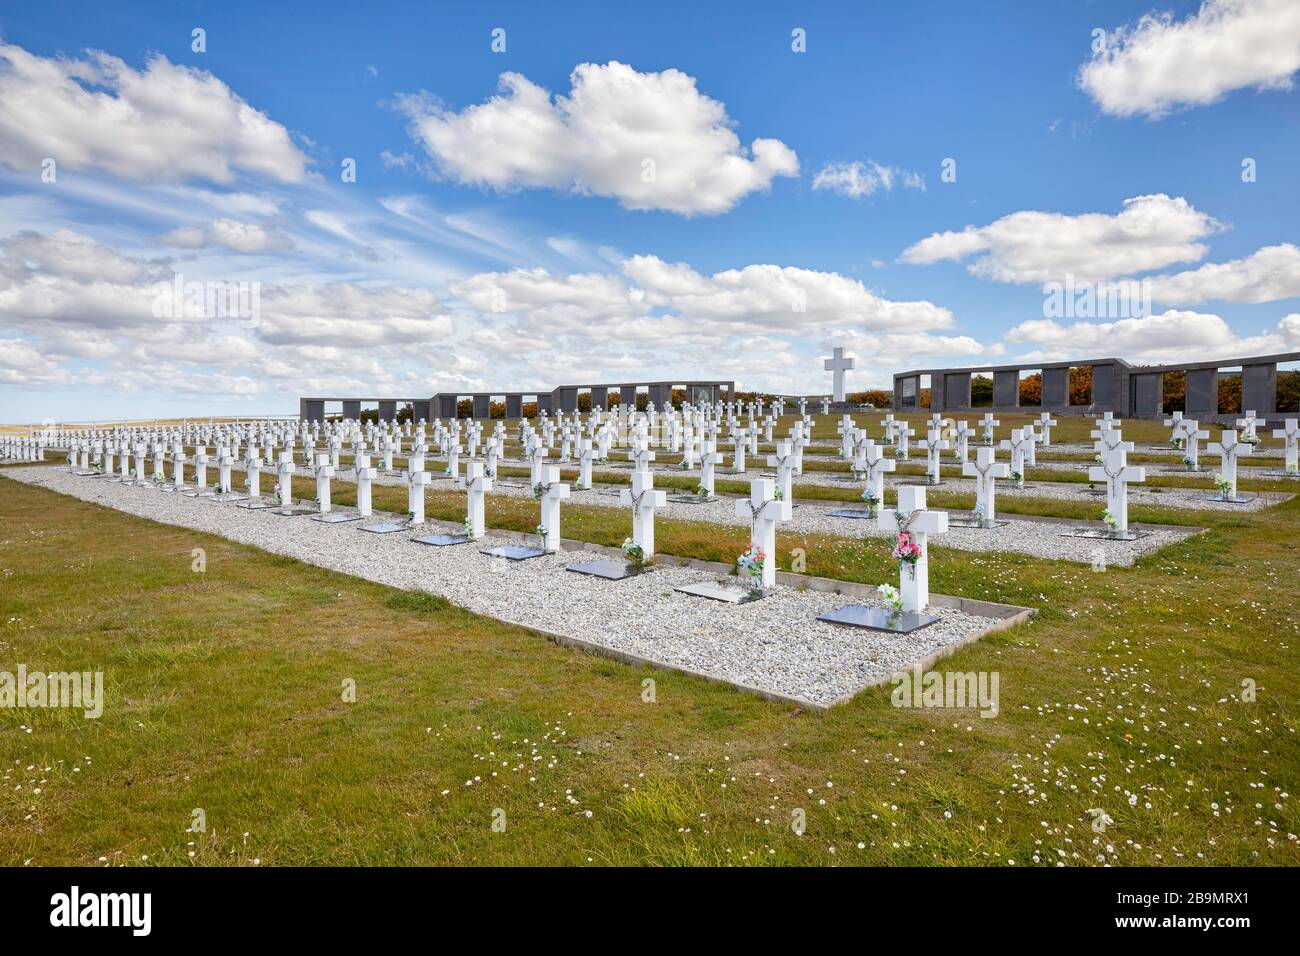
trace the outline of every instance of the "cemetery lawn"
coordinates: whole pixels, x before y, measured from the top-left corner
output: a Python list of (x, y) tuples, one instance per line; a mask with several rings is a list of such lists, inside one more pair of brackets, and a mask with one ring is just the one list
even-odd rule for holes
[[(965, 648), (939, 668), (1000, 673), (1001, 713), (989, 720), (972, 711), (893, 708), (888, 685), (821, 715), (692, 678), (630, 666), (552, 644), (539, 634), (472, 615), (435, 596), (401, 592), (197, 532), (160, 525), (0, 477), (0, 670), (103, 670), (106, 684), (105, 714), (96, 721), (68, 711), (0, 709), (0, 863), (16, 865), (558, 864), (1251, 865), (1300, 865), (1296, 672), (1299, 629), (1300, 499), (1255, 514), (1195, 515), (1210, 530), (1127, 568), (1104, 571), (1023, 556), (934, 548), (934, 590), (1038, 607), (1038, 619)], [(878, 583), (894, 573), (881, 547), (828, 536), (791, 536), (781, 546), (807, 548), (810, 573)], [(736, 551), (731, 529), (687, 522), (658, 522), (662, 551), (729, 561)], [(579, 507), (565, 509), (565, 537), (623, 539), (627, 515)], [(533, 501), (489, 500), (489, 524), (500, 528), (536, 511)], [(430, 494), (430, 516), (464, 496)], [(1097, 810), (1114, 820), (1101, 835), (1090, 827)], [(196, 807), (207, 817), (204, 833), (188, 832)], [(205, 549), (206, 572), (192, 571), (192, 549)], [(644, 678), (655, 678), (656, 702), (642, 701)], [(340, 699), (344, 680), (356, 681), (356, 702)], [(796, 810), (807, 815), (802, 836), (789, 826)], [(505, 810), (506, 832), (491, 829), (496, 809)]]

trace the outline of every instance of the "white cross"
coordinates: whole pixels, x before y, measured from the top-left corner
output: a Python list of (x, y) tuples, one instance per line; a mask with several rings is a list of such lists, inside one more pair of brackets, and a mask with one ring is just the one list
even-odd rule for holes
[(177, 492), (184, 490), (184, 467), (186, 460), (183, 445), (177, 441), (173, 448), (173, 484)]
[(983, 440), (985, 445), (993, 445), (994, 428), (1001, 424), (1000, 420), (995, 419), (991, 413), (986, 413), (980, 421), (983, 433)]
[[(207, 467), (209, 459), (206, 453), (206, 446), (200, 445), (196, 447), (193, 459), (195, 470), (195, 475), (196, 491), (201, 494), (205, 492), (207, 487), (206, 480)], [(108, 471), (111, 471), (111, 463)]]
[(357, 488), (357, 507), (359, 515), (364, 518), (372, 515), (372, 482), (375, 475), (370, 463), (370, 456), (364, 451), (360, 451), (355, 456), (354, 465)]
[(1298, 440), (1300, 440), (1300, 420), (1294, 419), (1285, 419), (1285, 427), (1281, 429), (1273, 429), (1272, 437), (1285, 439), (1285, 471), (1294, 472), (1298, 467)]
[[(948, 514), (941, 511), (928, 511), (926, 507), (925, 488), (917, 486), (904, 486), (898, 489), (899, 502), (897, 511), (882, 510), (877, 520), (880, 529), (895, 532), (900, 539), (904, 533), (921, 550), (916, 562), (900, 562), (900, 593), (903, 611), (920, 612), (929, 605), (928, 568), (928, 535), (948, 531)], [(896, 537), (895, 546), (899, 543)]]
[(1044, 412), (1040, 414), (1041, 441), (1044, 447), (1050, 447), (1051, 442), (1050, 437), (1051, 429), (1060, 423), (1051, 417), (1050, 413)]
[(1255, 411), (1249, 410), (1244, 413), (1244, 417), (1236, 421), (1236, 424), (1240, 430), (1240, 438), (1248, 443), (1257, 437), (1257, 425), (1263, 421), (1257, 417)]
[(1181, 438), (1184, 442), (1184, 458), (1188, 465), (1189, 470), (1195, 471), (1199, 469), (1199, 449), (1200, 441), (1210, 437), (1210, 433), (1205, 430), (1200, 430), (1198, 421), (1182, 418), (1174, 430), (1174, 438)]
[(642, 559), (648, 562), (654, 554), (654, 527), (655, 509), (666, 506), (666, 495), (664, 491), (653, 489), (653, 473), (648, 471), (633, 471), (632, 476), (632, 488), (620, 490), (620, 502), (625, 505), (631, 505), (633, 510), (633, 542), (642, 548)]
[(493, 480), (485, 476), (483, 463), (477, 462), (467, 462), (465, 477), (457, 479), (457, 487), (467, 491), (467, 501), (468, 537), (472, 540), (479, 540), (485, 533), (485, 494), (493, 489)]
[(956, 437), (955, 454), (956, 459), (963, 463), (967, 462), (969, 447), (969, 441), (977, 432), (963, 419), (956, 424), (955, 433)]
[(897, 466), (895, 461), (884, 456), (882, 447), (869, 440), (858, 448), (858, 461), (854, 464), (866, 473), (866, 491), (870, 492), (878, 504), (883, 503), (884, 493), (884, 473), (895, 471)]
[(1207, 445), (1207, 452), (1221, 457), (1220, 476), (1231, 483), (1229, 488), (1223, 494), (1224, 499), (1235, 499), (1237, 495), (1237, 479), (1238, 455), (1253, 455), (1253, 446), (1238, 440), (1238, 433), (1234, 430), (1223, 430), (1220, 442)]
[(896, 440), (896, 458), (906, 461), (909, 456), (909, 446), (910, 438), (915, 435), (915, 431), (905, 421), (897, 423), (895, 430)]
[(1132, 443), (1122, 442), (1108, 447), (1102, 454), (1103, 462), (1088, 469), (1089, 481), (1105, 481), (1107, 489), (1107, 508), (1114, 520), (1116, 531), (1128, 531), (1128, 513), (1127, 484), (1145, 481), (1145, 468), (1138, 466), (1129, 466), (1126, 461), (1127, 451), (1132, 447)]
[(778, 521), (790, 520), (792, 512), (789, 500), (778, 500), (775, 496), (775, 483), (770, 479), (759, 478), (751, 480), (750, 496), (735, 503), (735, 512), (738, 517), (749, 519), (751, 527), (751, 548), (761, 548), (764, 557), (760, 581), (762, 587), (770, 587), (775, 584), (776, 565), (775, 560), (775, 530)]
[(1004, 450), (1010, 451), (1011, 455), (1010, 467), (1012, 472), (1020, 475), (1023, 481), (1024, 476), (1026, 451), (1032, 439), (1025, 436), (1023, 429), (1013, 429), (1010, 438), (1002, 440), (999, 446)]
[(554, 553), (559, 550), (560, 538), (560, 502), (569, 498), (570, 490), (568, 484), (560, 483), (560, 470), (558, 466), (545, 466), (542, 475), (543, 492), (540, 503), (541, 526), (545, 530), (542, 539), (542, 549), (548, 553)]
[(777, 442), (775, 455), (767, 456), (766, 461), (767, 465), (777, 469), (777, 481), (783, 500), (790, 501), (792, 496), (791, 482), (796, 462), (791, 450), (791, 444), (787, 441)]
[(932, 424), (925, 439), (921, 441), (920, 445), (927, 455), (927, 474), (931, 484), (939, 485), (941, 478), (941, 451), (951, 449), (951, 442), (940, 438), (941, 433), (937, 425)]
[(1179, 411), (1173, 411), (1170, 418), (1164, 420), (1163, 424), (1167, 427), (1171, 427), (1171, 444), (1176, 443), (1179, 438), (1182, 427), (1182, 423), (1184, 419), (1183, 412)]
[(984, 523), (992, 523), (996, 517), (995, 482), (997, 478), (1007, 478), (1010, 474), (1010, 468), (1007, 464), (996, 462), (996, 450), (988, 445), (977, 449), (975, 462), (963, 462), (962, 471), (963, 475), (975, 478), (976, 485), (977, 509), (982, 511)]
[(710, 440), (705, 440), (701, 460), (701, 474), (700, 485), (704, 487), (707, 497), (713, 497), (715, 484), (715, 466), (722, 463), (722, 456), (716, 452), (714, 442)]
[(424, 470), (424, 464), (423, 455), (412, 454), (408, 459), (408, 469), (405, 474), (405, 482), (408, 488), (408, 508), (410, 525), (420, 525), (425, 523), (425, 488), (429, 483), (431, 475)]
[(260, 498), (260, 473), (263, 463), (254, 446), (250, 445), (248, 449), (248, 456), (245, 460), (246, 480), (249, 496), (254, 499)]
[(333, 455), (321, 454), (319, 458), (315, 473), (317, 488), (317, 507), (319, 513), (328, 513), (332, 510), (331, 493), (331, 477), (336, 473), (336, 469), (332, 462)]
[(530, 462), (530, 485), (535, 486), (541, 482), (541, 470), (545, 464), (545, 460), (549, 455), (549, 451), (542, 443), (538, 442), (532, 446), (528, 454)]
[(745, 428), (739, 428), (734, 431), (732, 436), (734, 449), (733, 472), (739, 475), (746, 470), (745, 464), (746, 446), (749, 436), (749, 430)]
[(292, 459), (292, 452), (281, 452), (278, 467), (278, 494), (282, 511), (291, 510), (293, 501), (292, 494), (292, 478), (296, 470), (296, 466)]

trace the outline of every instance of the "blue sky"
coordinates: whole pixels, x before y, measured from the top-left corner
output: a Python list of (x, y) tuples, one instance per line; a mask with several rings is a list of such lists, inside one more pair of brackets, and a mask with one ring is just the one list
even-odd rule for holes
[[(1142, 361), (1300, 349), (1300, 166), (1300, 103), (1291, 87), (1300, 64), (1300, 5), (1282, 0), (1219, 0), (1197, 3), (799, 4), (66, 4), (0, 8), (0, 182), (0, 421), (294, 410), (299, 393), (421, 396), (440, 391), (695, 375), (735, 377), (742, 387), (821, 392), (830, 386), (818, 357), (841, 344), (859, 357), (849, 388), (883, 385), (902, 367), (1109, 354)], [(1103, 282), (1147, 277), (1155, 290), (1148, 315), (1045, 316), (1043, 282)], [(257, 316), (156, 314), (157, 288), (178, 273), (187, 281), (261, 283)], [(356, 161), (356, 182), (339, 179), (346, 158)], [(193, 29), (205, 30), (206, 51), (191, 50)]]

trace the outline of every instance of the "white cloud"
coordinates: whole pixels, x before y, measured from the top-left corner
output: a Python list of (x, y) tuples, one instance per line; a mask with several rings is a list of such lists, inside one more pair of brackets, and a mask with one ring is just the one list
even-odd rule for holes
[(1300, 296), (1300, 248), (1290, 242), (1277, 245), (1263, 247), (1246, 257), (1223, 263), (1208, 263), (1196, 269), (1171, 275), (1151, 277), (1153, 300), (1175, 305), (1197, 305), (1214, 300), (1253, 304)]
[(883, 166), (869, 159), (865, 164), (859, 161), (848, 163), (829, 163), (815, 174), (812, 184), (814, 190), (826, 189), (856, 199), (872, 195), (880, 190), (891, 191), (896, 183), (904, 187), (925, 191), (924, 177), (920, 174), (892, 166)]
[(162, 55), (151, 56), (142, 72), (103, 52), (89, 51), (85, 59), (43, 58), (12, 44), (0, 45), (0, 162), (14, 170), (36, 171), (45, 157), (53, 158), (62, 170), (102, 168), (122, 178), (136, 181), (167, 182), (198, 178), (224, 184), (234, 181), (236, 169), (262, 174), (282, 182), (300, 182), (306, 177), (307, 158), (294, 146), (286, 129), (236, 95), (225, 83), (205, 71), (171, 63)]
[(215, 245), (240, 253), (258, 253), (291, 249), (293, 242), (280, 231), (259, 225), (226, 218), (215, 219), (207, 232), (195, 227), (177, 227), (160, 238), (163, 243), (174, 247), (193, 250)]
[(1047, 319), (1024, 322), (1009, 330), (1005, 338), (1008, 343), (1038, 346), (1036, 350), (1019, 357), (1028, 360), (1062, 360), (1085, 355), (1116, 355), (1131, 361), (1162, 362), (1238, 357), (1300, 349), (1300, 315), (1290, 315), (1280, 321), (1276, 331), (1253, 336), (1238, 336), (1219, 315), (1189, 311), (1169, 310), (1161, 314), (1102, 323), (1076, 322), (1067, 325)]
[(1300, 4), (1293, 0), (1206, 0), (1196, 14), (1177, 22), (1169, 12), (1144, 15), (1134, 26), (1122, 28), (1108, 35), (1106, 44), (1079, 72), (1078, 83), (1105, 112), (1120, 116), (1144, 115), (1157, 118), (1177, 107), (1210, 104), (1232, 91), (1245, 88), (1266, 89), (1291, 89), (1293, 75), (1300, 69)]
[(969, 259), (968, 272), (982, 278), (1018, 283), (1060, 281), (1070, 274), (1078, 281), (1099, 281), (1202, 258), (1208, 250), (1202, 240), (1222, 227), (1216, 220), (1194, 208), (1185, 198), (1156, 194), (1125, 199), (1120, 214), (1090, 213), (1075, 216), (1037, 211), (1014, 212), (984, 227), (967, 226), (964, 230), (935, 233), (905, 249), (900, 258), (904, 263), (921, 264)]
[(797, 176), (799, 163), (793, 150), (777, 139), (755, 139), (748, 149), (741, 144), (723, 104), (698, 92), (695, 79), (675, 69), (644, 73), (614, 61), (604, 65), (582, 63), (572, 72), (569, 96), (555, 96), (516, 72), (500, 75), (500, 95), (455, 113), (422, 96), (401, 96), (397, 106), (411, 119), (410, 134), (423, 145), (443, 174), (462, 183), (507, 190), (524, 187), (552, 188), (617, 198), (624, 207), (637, 210), (664, 210), (687, 215), (724, 213), (749, 193), (767, 189), (776, 176)]
[(427, 290), (390, 287), (370, 289), (347, 283), (302, 283), (297, 285), (264, 289), (261, 296), (261, 318), (255, 332), (261, 340), (274, 344), (310, 344), (359, 347), (418, 343), (434, 350), (452, 331), (452, 321), (437, 298)]

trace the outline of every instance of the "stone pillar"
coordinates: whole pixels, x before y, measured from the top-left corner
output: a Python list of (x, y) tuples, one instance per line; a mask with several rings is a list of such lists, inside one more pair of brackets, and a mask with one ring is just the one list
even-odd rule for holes
[(1185, 415), (1189, 418), (1204, 419), (1217, 414), (1218, 408), (1217, 377), (1217, 369), (1204, 368), (1187, 370)]
[(1014, 370), (995, 371), (993, 381), (993, 409), (1014, 409), (1019, 407), (1019, 370)]
[(572, 412), (577, 410), (578, 404), (578, 389), (575, 387), (562, 387), (558, 389), (558, 397), (559, 409), (564, 412)]
[(608, 399), (608, 388), (601, 386), (592, 386), (590, 390), (592, 408), (601, 410), (602, 412), (606, 410)]
[(635, 385), (622, 385), (620, 388), (620, 406), (635, 408), (636, 396), (637, 389)]
[(1276, 363), (1263, 363), (1242, 366), (1242, 411), (1254, 410), (1263, 419), (1276, 412), (1276, 384), (1277, 368)]
[[(1131, 383), (1130, 412), (1137, 417), (1154, 417), (1161, 414), (1163, 373), (1150, 372), (1148, 373), (1135, 373), (1130, 376)], [(1119, 414), (1121, 410), (1117, 409), (1115, 413)]]
[(1041, 404), (1045, 409), (1051, 407), (1063, 408), (1069, 405), (1069, 367), (1060, 368), (1043, 368), (1042, 373), (1042, 399)]
[(472, 413), (474, 419), (479, 420), (487, 420), (490, 416), (490, 396), (486, 395), (474, 395), (472, 401), (473, 408)]
[(344, 419), (359, 420), (361, 411), (361, 404), (360, 400), (344, 400), (342, 404), (343, 410)]
[(522, 417), (522, 395), (517, 393), (506, 395), (506, 417), (509, 419), (517, 419)]
[(391, 400), (379, 401), (379, 417), (382, 422), (391, 422), (396, 420), (396, 411), (397, 405), (396, 401)]

